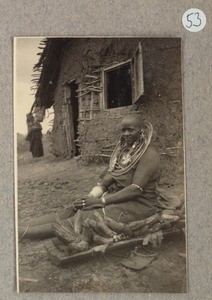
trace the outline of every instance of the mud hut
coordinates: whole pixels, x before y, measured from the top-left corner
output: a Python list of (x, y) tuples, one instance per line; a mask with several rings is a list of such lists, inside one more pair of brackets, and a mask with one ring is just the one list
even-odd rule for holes
[(36, 86), (36, 96), (35, 106), (47, 108), (54, 106), (54, 121), (52, 133), (52, 152), (57, 156), (72, 158), (80, 154), (83, 160), (90, 161), (108, 158), (118, 138), (118, 125), (120, 118), (130, 111), (136, 111), (140, 113), (151, 122), (154, 128), (154, 133), (152, 142), (160, 152), (163, 168), (163, 177), (171, 180), (180, 174), (183, 164), (182, 92), (181, 81), (181, 38), (48, 38), (40, 44), (41, 51), (39, 60), (34, 69), (37, 74), (34, 79)]

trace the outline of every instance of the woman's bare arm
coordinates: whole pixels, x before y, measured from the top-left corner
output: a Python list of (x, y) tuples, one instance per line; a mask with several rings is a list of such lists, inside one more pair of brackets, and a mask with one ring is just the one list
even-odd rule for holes
[(104, 201), (105, 199), (105, 204), (107, 205), (112, 204), (119, 203), (132, 200), (134, 198), (139, 197), (142, 192), (155, 173), (156, 173), (159, 167), (160, 160), (157, 151), (151, 148), (148, 148), (140, 160), (137, 166), (133, 179), (132, 184), (113, 194), (107, 195), (106, 194), (103, 200)]

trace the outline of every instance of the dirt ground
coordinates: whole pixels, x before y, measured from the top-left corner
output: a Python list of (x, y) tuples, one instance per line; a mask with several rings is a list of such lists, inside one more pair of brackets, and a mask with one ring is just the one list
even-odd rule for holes
[[(143, 253), (157, 252), (157, 257), (149, 266), (144, 269), (136, 271), (125, 267), (121, 264), (123, 258), (129, 257), (134, 247), (117, 251), (113, 253), (90, 259), (63, 267), (54, 266), (49, 259), (45, 247), (45, 241), (40, 240), (36, 241), (25, 240), (19, 241), (19, 292), (122, 292), (159, 293), (186, 292), (186, 262), (185, 257), (181, 254), (185, 253), (185, 239), (183, 233), (163, 240), (162, 246), (158, 249), (140, 246), (139, 250)], [(50, 155), (37, 159), (32, 159), (30, 153), (22, 153), (18, 158), (18, 216), (19, 220), (28, 219), (53, 212), (59, 212), (70, 204), (72, 198), (78, 194), (89, 192), (92, 186), (98, 182), (98, 176), (104, 169), (106, 165), (85, 165), (82, 161), (74, 159), (70, 160), (60, 159), (54, 157)], [(182, 187), (177, 186), (171, 187), (176, 193), (180, 191)]]

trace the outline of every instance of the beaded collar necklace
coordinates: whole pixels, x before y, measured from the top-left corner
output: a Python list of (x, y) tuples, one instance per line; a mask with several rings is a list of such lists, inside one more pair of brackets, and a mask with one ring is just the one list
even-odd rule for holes
[(153, 130), (152, 124), (148, 122), (144, 123), (146, 131), (147, 131), (146, 136), (142, 134), (140, 138), (128, 149), (127, 148), (126, 144), (121, 141), (119, 141), (112, 154), (111, 157), (109, 165), (109, 170), (108, 170), (111, 174), (112, 175), (121, 175), (126, 173), (136, 165), (146, 150), (149, 145), (151, 141)]

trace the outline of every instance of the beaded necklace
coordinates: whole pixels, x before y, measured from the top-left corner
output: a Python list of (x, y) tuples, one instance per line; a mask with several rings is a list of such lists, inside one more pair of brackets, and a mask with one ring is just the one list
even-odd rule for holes
[(121, 141), (119, 141), (112, 154), (111, 157), (109, 165), (109, 172), (113, 175), (121, 175), (126, 173), (135, 166), (142, 156), (146, 150), (150, 143), (153, 131), (153, 128), (151, 123), (147, 122), (144, 124), (147, 130), (147, 137), (145, 137), (142, 132), (140, 138), (129, 148), (131, 149), (127, 149), (127, 145)]

